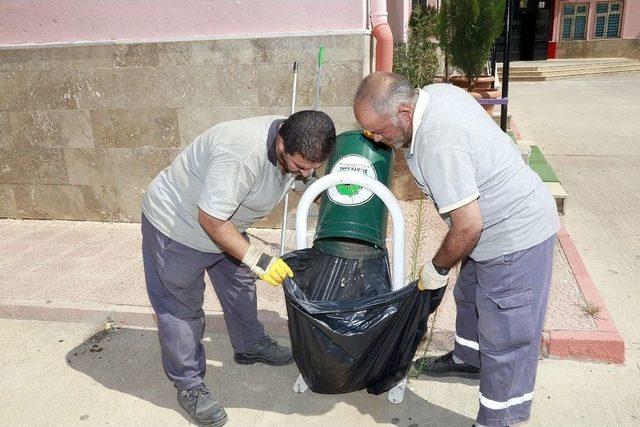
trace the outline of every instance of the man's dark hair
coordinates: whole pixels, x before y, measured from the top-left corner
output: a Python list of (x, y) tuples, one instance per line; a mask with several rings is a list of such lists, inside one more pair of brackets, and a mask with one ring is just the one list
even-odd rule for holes
[(279, 134), (283, 139), (285, 152), (290, 155), (298, 154), (306, 160), (314, 162), (324, 162), (329, 156), (334, 148), (336, 136), (335, 128), (332, 119), (325, 112), (310, 110), (304, 110), (295, 113), (288, 117), (282, 124), (279, 130)]

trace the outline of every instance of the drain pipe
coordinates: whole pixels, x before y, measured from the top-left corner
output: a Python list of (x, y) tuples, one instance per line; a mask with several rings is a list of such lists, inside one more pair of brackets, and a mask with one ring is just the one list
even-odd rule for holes
[(375, 62), (376, 64), (375, 71), (392, 72), (393, 64), (393, 38), (392, 33), (387, 21), (387, 9), (386, 0), (371, 0), (370, 9), (370, 17), (372, 29), (372, 35), (376, 41)]

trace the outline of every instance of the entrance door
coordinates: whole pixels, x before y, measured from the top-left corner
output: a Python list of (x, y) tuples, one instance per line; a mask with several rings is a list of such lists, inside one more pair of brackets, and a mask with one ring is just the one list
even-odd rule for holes
[(524, 0), (519, 2), (521, 6), (518, 11), (518, 18), (520, 22), (519, 28), (520, 32), (518, 51), (520, 60), (546, 60), (551, 0)]
[(546, 60), (547, 58), (548, 44), (550, 32), (549, 33), (552, 6), (553, 0), (548, 0), (542, 1), (538, 0), (537, 15), (535, 25), (535, 32), (533, 54), (533, 60)]
[[(507, 0), (512, 1), (513, 13), (510, 56), (510, 61), (527, 60), (545, 60), (547, 57), (547, 45), (549, 37), (550, 13), (553, 0)], [(503, 58), (504, 40), (504, 33), (496, 40), (496, 57), (497, 61), (501, 62)]]
[[(536, 33), (536, 23), (538, 12), (537, 8), (526, 8), (521, 8), (518, 12), (518, 18), (520, 23), (519, 28), (520, 32), (519, 37), (519, 45), (518, 47), (520, 60), (534, 60), (534, 53)], [(533, 2), (529, 1), (530, 5)]]

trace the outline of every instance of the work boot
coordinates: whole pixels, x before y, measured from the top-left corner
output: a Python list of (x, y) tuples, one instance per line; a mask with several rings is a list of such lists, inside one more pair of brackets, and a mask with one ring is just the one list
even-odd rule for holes
[(222, 426), (227, 423), (228, 418), (226, 413), (222, 406), (216, 401), (214, 397), (207, 388), (205, 384), (202, 383), (188, 390), (178, 392), (177, 399), (179, 404), (191, 417), (199, 426), (216, 427)]
[(279, 346), (278, 343), (267, 335), (260, 341), (255, 344), (244, 353), (234, 353), (234, 359), (236, 363), (246, 365), (258, 362), (274, 366), (280, 366), (289, 364), (293, 362), (294, 358), (290, 348)]
[(479, 378), (480, 369), (472, 365), (465, 363), (456, 363), (453, 358), (453, 352), (450, 352), (441, 356), (433, 357), (425, 357), (417, 359), (414, 363), (414, 369), (419, 374), (423, 373), (429, 376), (440, 377), (452, 376), (464, 378), (477, 379)]

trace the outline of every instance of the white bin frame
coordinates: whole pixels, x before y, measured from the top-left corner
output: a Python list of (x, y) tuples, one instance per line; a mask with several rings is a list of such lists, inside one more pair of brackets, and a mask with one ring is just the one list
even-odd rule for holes
[[(340, 184), (353, 184), (358, 185), (372, 192), (382, 200), (392, 217), (393, 237), (393, 244), (392, 287), (394, 291), (402, 288), (405, 284), (404, 251), (404, 246), (405, 227), (404, 216), (399, 203), (390, 190), (382, 183), (363, 174), (354, 172), (335, 172), (320, 178), (307, 189), (298, 203), (296, 218), (296, 248), (299, 250), (308, 248), (307, 223), (309, 208), (318, 195), (330, 188)], [(406, 385), (406, 377), (389, 391), (388, 400), (393, 403), (398, 403), (402, 402)], [(294, 391), (301, 393), (306, 391), (308, 387), (300, 374), (293, 387)]]

